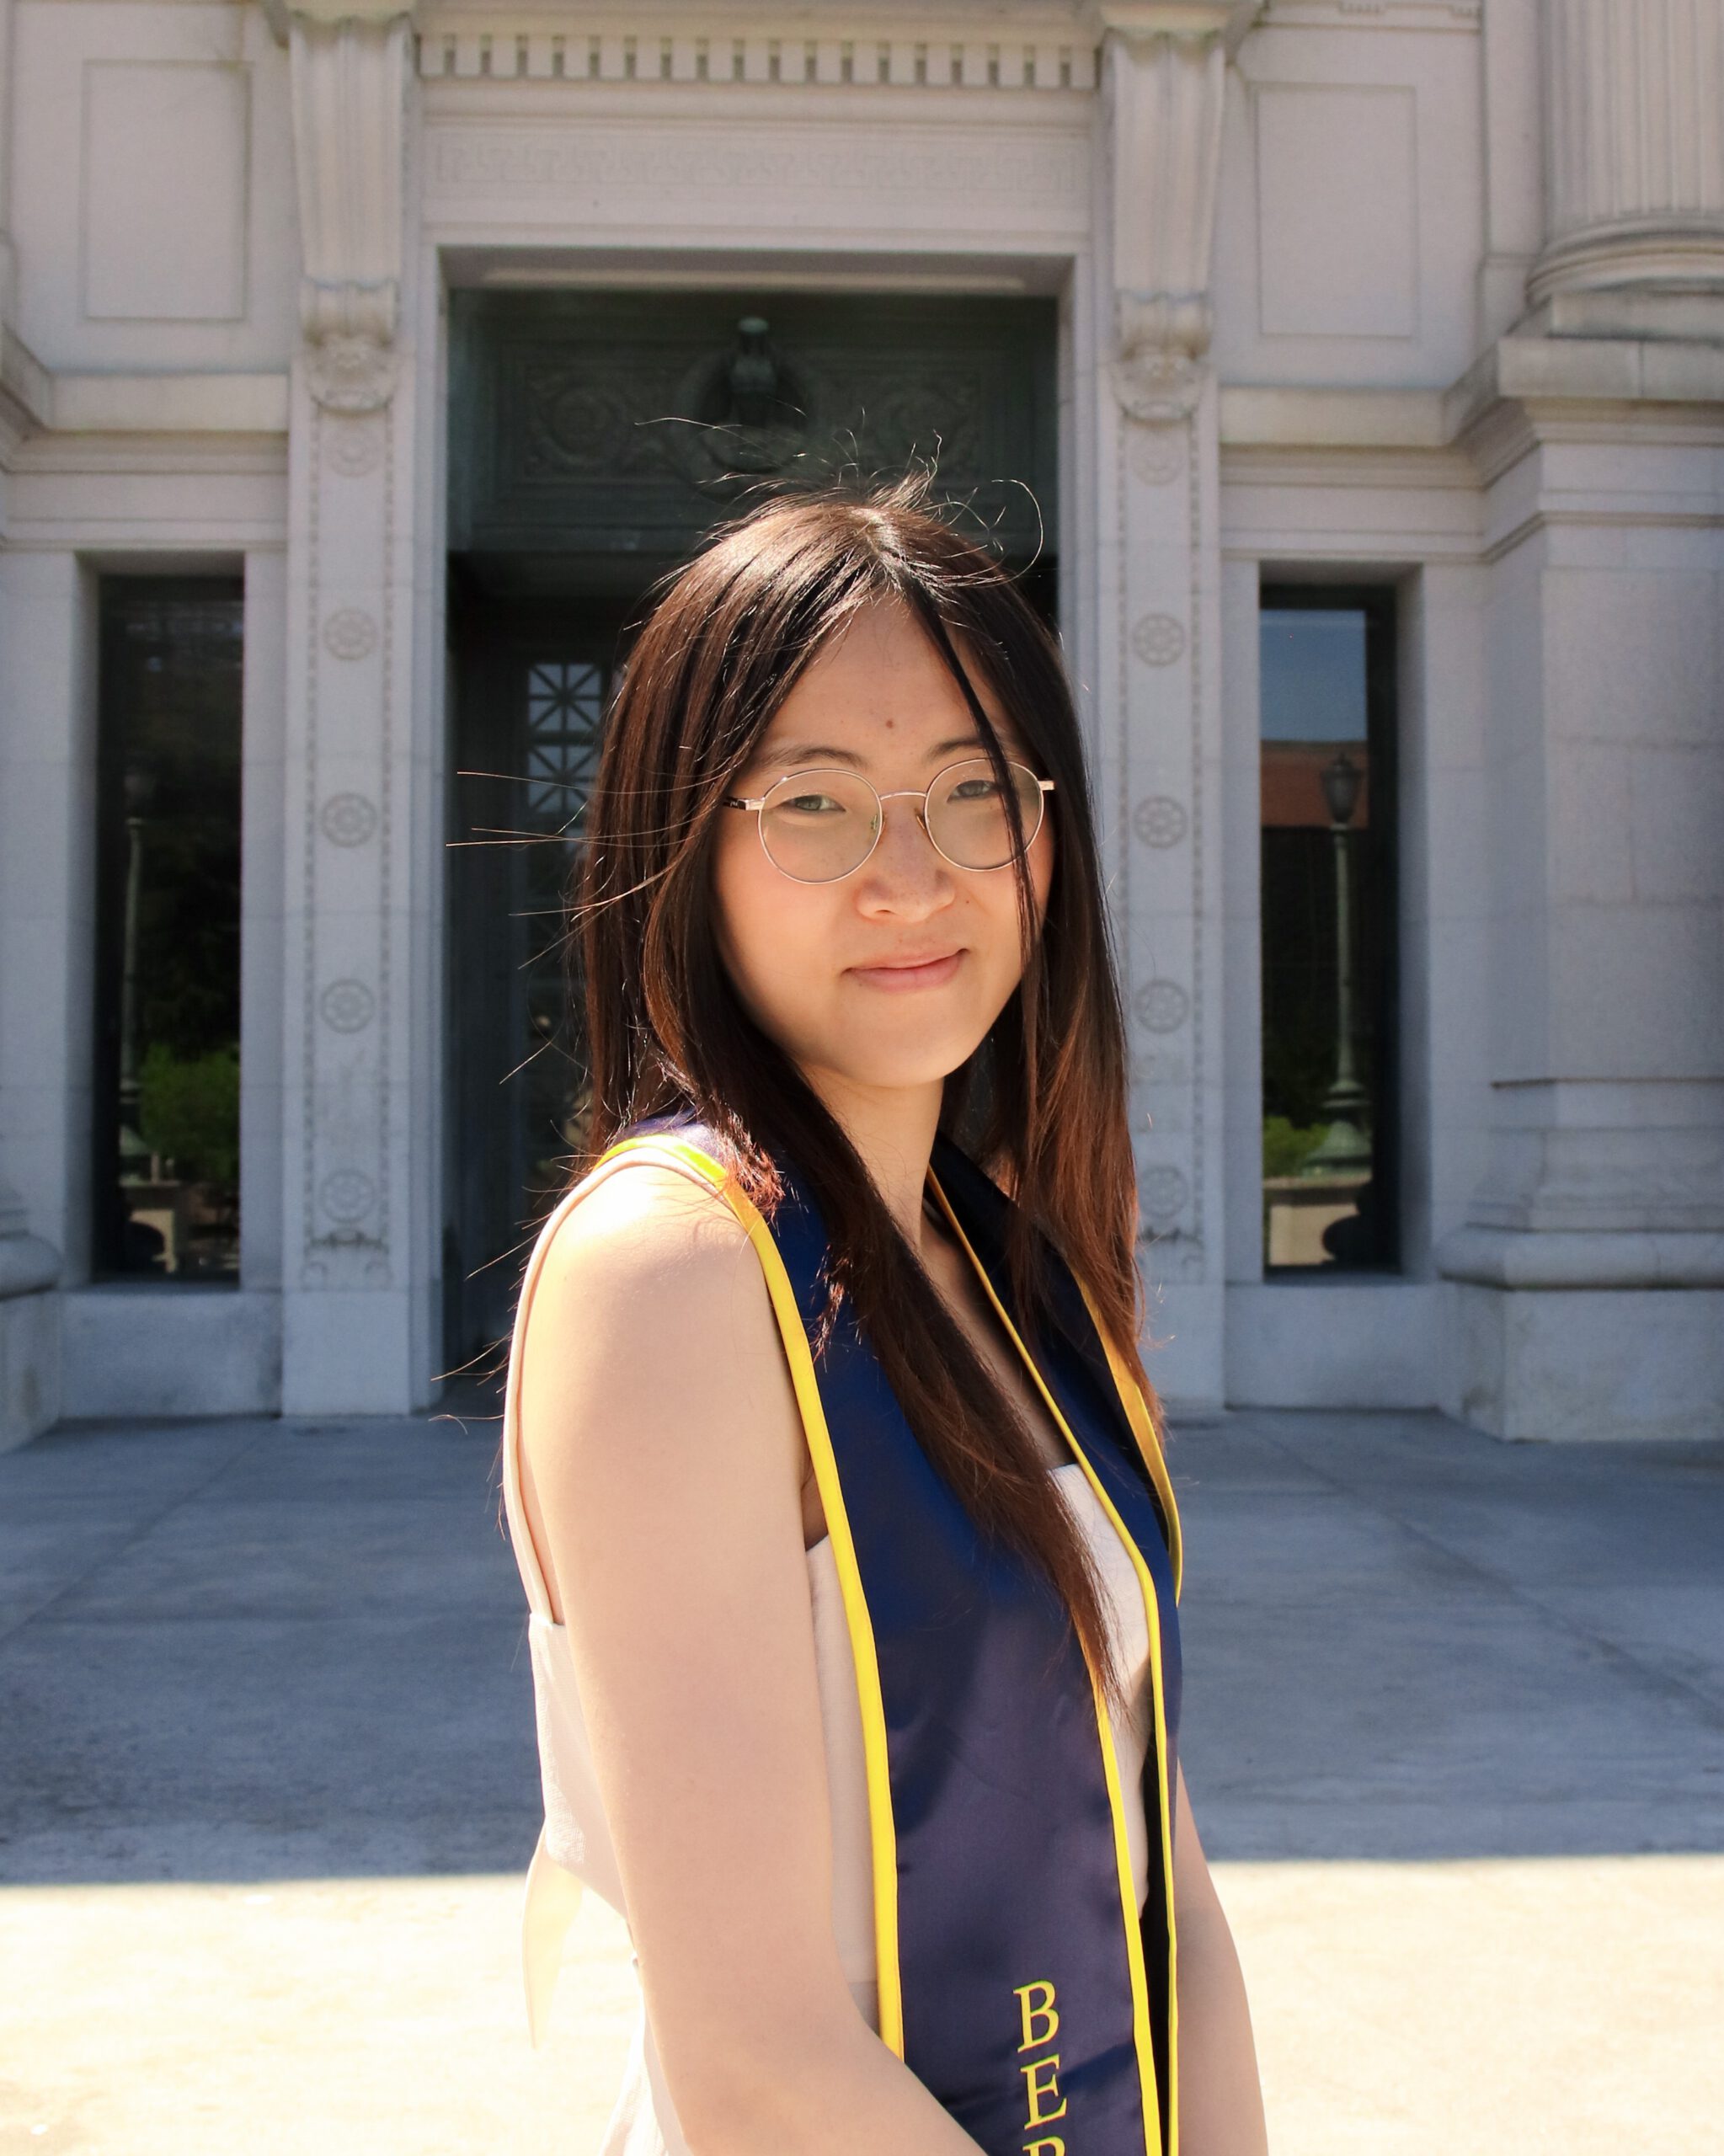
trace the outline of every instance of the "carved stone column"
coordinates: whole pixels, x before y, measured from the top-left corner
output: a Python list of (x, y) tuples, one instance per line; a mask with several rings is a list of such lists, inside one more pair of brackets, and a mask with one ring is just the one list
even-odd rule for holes
[(1474, 897), (1487, 925), (1480, 984), (1481, 1043), (1490, 1085), (1482, 1172), (1433, 1259), (1443, 1283), (1439, 1404), (1462, 1418), (1510, 1438), (1691, 1438), (1716, 1433), (1724, 1381), (1724, 888), (1716, 806), (1724, 798), (1724, 654), (1719, 644), (1719, 456), (1724, 423), (1724, 0), (1545, 0), (1546, 237), (1527, 286), (1534, 312), (1469, 371), (1451, 408), (1481, 478), (1486, 547), (1482, 829)]
[[(24, 1203), (0, 1176), (0, 1453), (22, 1444), (51, 1425), (60, 1414), (61, 1310), (56, 1288), (61, 1270), (59, 1253), (45, 1242), (27, 1233)], [(10, 234), (10, 173), (13, 85), (12, 0), (0, 0), (0, 439), (17, 424), (9, 379), (15, 256)]]
[(1724, 336), (1724, 0), (1545, 0), (1547, 242), (1529, 280), (1529, 299), (1548, 305), (1551, 328), (1572, 334)]
[(12, 0), (0, 0), (0, 334), (10, 326), (13, 318), (15, 257), (10, 231), (10, 173), (13, 128), (12, 110), (14, 83), (13, 10)]
[(414, 1103), (409, 1025), (413, 930), (425, 895), (414, 878), (410, 739), (413, 356), (398, 344), (405, 248), (403, 175), (410, 24), (401, 8), (341, 0), (339, 20), (296, 11), (288, 25), (303, 273), (300, 306), (306, 345), (294, 363), (291, 424), (286, 787), (289, 820), (284, 1043), (284, 1410), (289, 1412), (400, 1411), (421, 1402), (426, 1387), (425, 1287), (414, 1259), (411, 1106)]
[(1227, 58), (1257, 11), (1257, 0), (1143, 0), (1093, 10), (1102, 46), (1101, 140), (1104, 243), (1097, 299), (1099, 504), (1098, 798), (1113, 811), (1103, 841), (1130, 1028), (1133, 1129), (1155, 1339), (1175, 1338), (1156, 1365), (1158, 1385), (1182, 1401), (1222, 1397), (1220, 1004), (1214, 989), (1220, 939), (1220, 880), (1214, 841), (1220, 751), (1217, 391), (1209, 362), (1211, 247)]

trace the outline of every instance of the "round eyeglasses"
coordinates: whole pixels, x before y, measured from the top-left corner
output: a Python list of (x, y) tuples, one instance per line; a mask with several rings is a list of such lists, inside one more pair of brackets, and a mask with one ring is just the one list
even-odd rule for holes
[(1006, 761), (1005, 785), (987, 758), (974, 758), (942, 768), (925, 790), (901, 789), (883, 795), (861, 774), (841, 769), (809, 769), (783, 775), (759, 798), (723, 797), (724, 807), (758, 813), (761, 842), (770, 861), (787, 877), (803, 883), (838, 881), (863, 866), (880, 841), (885, 800), (908, 797), (921, 801), (921, 822), (937, 851), (953, 866), (974, 871), (1006, 867), (1033, 843), (1043, 823), (1045, 795), (1055, 789), (1053, 780), (1039, 778), (1022, 764)]

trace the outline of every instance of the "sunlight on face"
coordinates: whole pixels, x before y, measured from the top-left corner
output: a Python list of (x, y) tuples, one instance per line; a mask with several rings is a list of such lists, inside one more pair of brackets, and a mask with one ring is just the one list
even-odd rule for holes
[[(712, 863), (720, 954), (747, 1010), (813, 1081), (873, 1089), (936, 1086), (973, 1053), (1016, 988), (1021, 974), (1015, 878), (1011, 868), (964, 870), (945, 860), (927, 837), (915, 798), (888, 799), (879, 843), (862, 866), (837, 882), (809, 885), (784, 876), (763, 851), (755, 813), (723, 811)], [(733, 792), (757, 798), (781, 773), (823, 766), (857, 769), (882, 793), (925, 787), (944, 766), (986, 752), (961, 690), (913, 616), (898, 601), (875, 601), (814, 658), (778, 711)], [(1028, 865), (1038, 920), (1044, 909), (1054, 858), (1051, 814), (1029, 849)], [(1047, 774), (972, 668), (972, 679), (1006, 751), (1042, 776)]]

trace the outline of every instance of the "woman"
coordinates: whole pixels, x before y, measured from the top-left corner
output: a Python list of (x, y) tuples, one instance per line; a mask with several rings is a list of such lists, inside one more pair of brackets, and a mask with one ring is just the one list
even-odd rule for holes
[(735, 2155), (1259, 2156), (1265, 2132), (1244, 1986), (1177, 1764), (1178, 1517), (1161, 1456), (1159, 1414), (1134, 1348), (1140, 1316), (1122, 1018), (1110, 966), (1078, 729), (1056, 648), (1006, 575), (904, 487), (781, 499), (731, 526), (663, 590), (628, 658), (589, 814), (579, 918), (593, 1068), (592, 1167), (545, 1225), (522, 1284), (504, 1433), (509, 1519), (529, 1597), (547, 1822), (528, 1885), (528, 1994), (536, 2026), (574, 1878), (590, 1881), (629, 1922), (645, 2011), (605, 2151)]

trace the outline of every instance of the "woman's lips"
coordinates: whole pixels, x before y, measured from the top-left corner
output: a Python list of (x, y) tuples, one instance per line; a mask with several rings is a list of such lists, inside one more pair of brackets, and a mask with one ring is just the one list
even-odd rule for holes
[(943, 985), (953, 977), (963, 954), (960, 949), (921, 963), (853, 967), (848, 970), (859, 981), (889, 992), (903, 992)]

